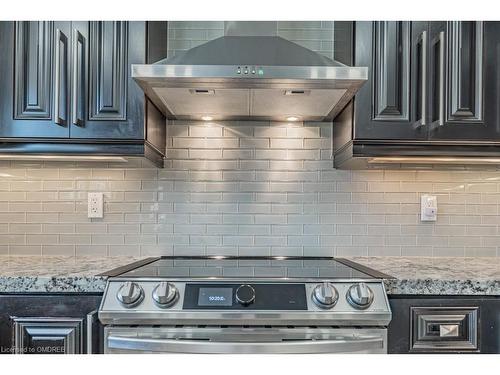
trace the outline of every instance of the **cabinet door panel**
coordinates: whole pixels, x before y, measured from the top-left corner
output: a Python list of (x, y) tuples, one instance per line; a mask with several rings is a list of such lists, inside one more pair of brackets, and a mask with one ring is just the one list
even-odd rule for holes
[(15, 22), (15, 39), (14, 43), (15, 47), (14, 106), (14, 119), (32, 119), (51, 119), (52, 68), (53, 22), (34, 22)]
[[(500, 326), (500, 316), (498, 312), (500, 308), (500, 299), (496, 296), (464, 296), (418, 295), (389, 295), (389, 301), (392, 312), (392, 320), (388, 327), (388, 354), (407, 354), (415, 352), (438, 353), (464, 353), (479, 352), (484, 354), (489, 353), (500, 353), (500, 338), (498, 334)], [(416, 344), (421, 347), (415, 349)]]
[(374, 29), (373, 91), (374, 104), (373, 107), (373, 121), (409, 121), (409, 104), (410, 94), (409, 90), (410, 72), (410, 22), (375, 22)]
[(432, 23), (434, 28), (446, 34), (446, 79), (444, 103), (444, 122), (430, 130), (430, 140), (453, 140), (465, 142), (472, 141), (500, 141), (499, 113), (498, 108), (500, 90), (498, 86), (500, 58), (496, 52), (500, 45), (500, 23), (496, 22), (458, 21), (438, 23), (439, 28)]
[(128, 22), (90, 22), (89, 39), (90, 49), (89, 72), (89, 120), (109, 120), (122, 121), (127, 119), (127, 108), (126, 104), (127, 94), (127, 80)]
[(20, 318), (14, 317), (14, 340), (15, 352), (18, 354), (79, 354), (83, 352), (83, 341), (83, 320), (72, 318)]
[[(0, 56), (0, 112), (0, 138), (18, 137), (23, 138), (31, 137), (64, 138), (69, 136), (68, 124), (57, 120), (54, 112), (55, 52), (56, 34), (59, 29), (59, 34), (69, 38), (70, 22), (19, 21), (21, 22), (0, 22), (0, 46), (4, 52)], [(67, 97), (68, 83), (64, 76), (66, 67), (61, 73), (62, 80), (59, 93), (61, 102), (59, 108), (62, 114), (67, 110)], [(62, 49), (61, 59), (68, 58)]]
[(0, 354), (20, 352), (27, 353), (47, 353), (51, 351), (55, 353), (65, 353), (76, 352), (80, 353), (101, 351), (101, 341), (100, 337), (101, 327), (98, 321), (90, 319), (87, 315), (97, 309), (101, 300), (101, 295), (81, 294), (77, 293), (65, 294), (59, 293), (57, 294), (21, 294), (17, 295), (9, 294), (0, 294)]
[[(91, 22), (73, 22), (73, 32), (80, 34), (88, 51), (88, 55), (84, 69), (78, 73), (78, 82), (86, 81), (85, 99), (81, 98), (82, 92), (76, 92), (77, 98), (71, 98), (75, 103), (85, 103), (84, 111), (78, 111), (83, 120), (72, 124), (70, 132), (72, 138), (142, 139), (144, 135), (144, 97), (141, 91), (130, 75), (130, 65), (134, 63), (145, 63), (146, 30), (144, 22), (99, 21)], [(76, 47), (73, 56), (77, 61), (82, 58)], [(73, 71), (79, 67), (81, 62), (73, 62)]]
[(453, 121), (462, 122), (482, 122), (482, 101), (483, 81), (482, 77), (483, 55), (483, 22), (452, 21), (454, 22), (448, 22), (447, 28), (449, 48), (449, 67), (448, 101), (447, 122)]
[(421, 29), (425, 29), (425, 23), (416, 27), (411, 22), (401, 21), (380, 21), (376, 22), (356, 22), (356, 42), (355, 65), (369, 67), (369, 80), (361, 89), (356, 96), (355, 103), (355, 120), (354, 139), (422, 139), (426, 137), (425, 129), (414, 126), (416, 113), (412, 109), (412, 100), (415, 96), (416, 88), (416, 69), (411, 61), (416, 46), (414, 34)]

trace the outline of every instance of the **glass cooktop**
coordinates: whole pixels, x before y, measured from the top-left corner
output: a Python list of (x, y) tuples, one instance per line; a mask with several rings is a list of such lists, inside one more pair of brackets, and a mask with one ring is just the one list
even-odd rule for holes
[(159, 258), (150, 258), (104, 273), (109, 276), (130, 277), (155, 277), (196, 279), (197, 278), (244, 278), (248, 279), (271, 278), (317, 278), (340, 279), (377, 279), (391, 277), (384, 274), (345, 259), (326, 257), (163, 257)]

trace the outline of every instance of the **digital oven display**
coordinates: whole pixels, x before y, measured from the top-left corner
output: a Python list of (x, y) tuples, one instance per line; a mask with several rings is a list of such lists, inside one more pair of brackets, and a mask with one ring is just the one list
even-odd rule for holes
[(232, 302), (233, 288), (226, 288), (228, 287), (220, 288), (210, 288), (200, 288), (198, 298), (198, 306), (232, 306)]

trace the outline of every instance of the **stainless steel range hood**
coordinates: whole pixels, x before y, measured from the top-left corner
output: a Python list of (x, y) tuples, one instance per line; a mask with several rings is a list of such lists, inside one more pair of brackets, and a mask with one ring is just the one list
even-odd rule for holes
[(321, 121), (333, 119), (345, 106), (368, 78), (368, 69), (364, 67), (349, 67), (278, 36), (276, 22), (226, 22), (224, 36), (167, 59), (148, 65), (132, 65), (132, 76), (151, 100), (170, 119), (220, 120), (245, 119), (287, 121)]

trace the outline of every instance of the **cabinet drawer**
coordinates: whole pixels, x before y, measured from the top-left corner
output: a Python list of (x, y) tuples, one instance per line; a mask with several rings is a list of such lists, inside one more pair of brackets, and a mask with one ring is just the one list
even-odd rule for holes
[(438, 352), (479, 351), (478, 334), (479, 328), (478, 323), (479, 307), (411, 307), (410, 352)]

